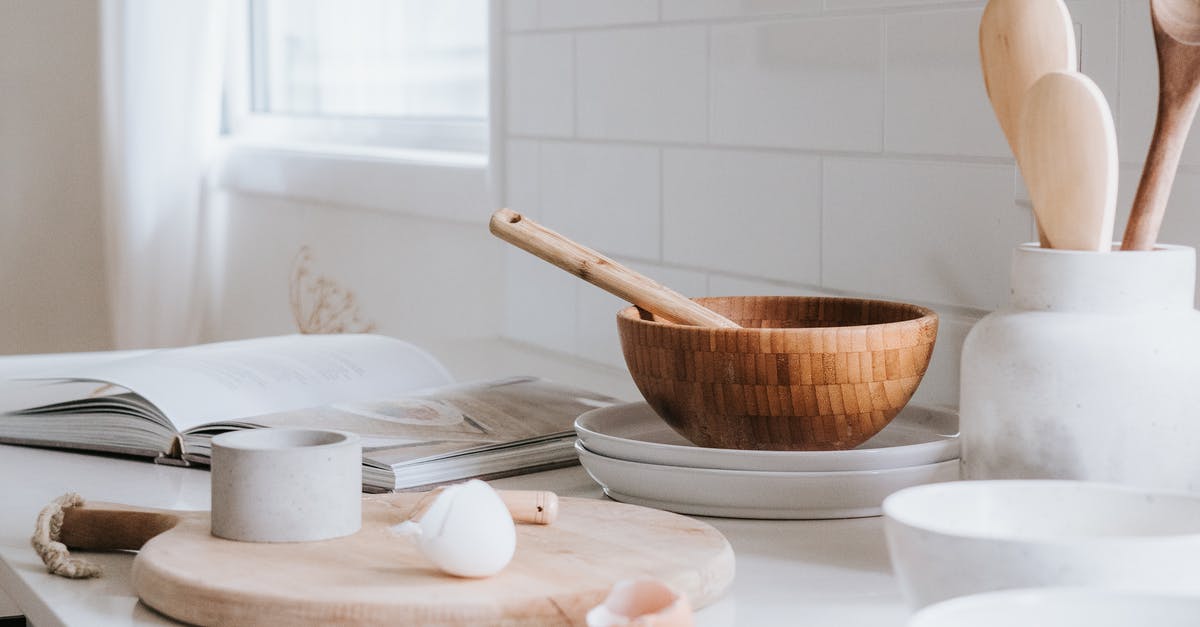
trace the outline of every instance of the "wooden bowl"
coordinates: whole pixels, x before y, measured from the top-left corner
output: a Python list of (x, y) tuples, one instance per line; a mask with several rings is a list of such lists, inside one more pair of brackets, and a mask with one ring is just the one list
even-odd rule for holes
[(639, 390), (656, 412), (675, 430), (697, 445), (720, 448), (780, 450), (838, 450), (852, 448), (873, 436), (891, 421), (911, 398), (926, 370), (936, 338), (938, 320), (936, 312), (912, 304), (850, 298), (746, 296), (693, 299), (740, 324), (742, 330), (680, 325), (654, 319), (653, 315), (632, 306), (618, 313), (617, 324), (625, 360)]

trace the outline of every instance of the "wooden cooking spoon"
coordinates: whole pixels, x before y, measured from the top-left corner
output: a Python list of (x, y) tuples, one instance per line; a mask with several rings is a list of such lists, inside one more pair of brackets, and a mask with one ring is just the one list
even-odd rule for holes
[(1020, 156), (1036, 215), (1054, 248), (1077, 250), (1111, 251), (1117, 187), (1118, 164), (1115, 131), (1108, 104), (1100, 90), (1088, 77), (1076, 72), (1052, 72), (1039, 79), (1027, 93), (1019, 128), (1021, 139)]
[(1180, 157), (1200, 100), (1200, 3), (1195, 0), (1151, 0), (1150, 5), (1159, 66), (1159, 98), (1156, 124), (1146, 161), (1122, 244), (1122, 250), (1151, 250), (1157, 239)]
[(642, 275), (527, 218), (509, 209), (500, 209), (493, 214), (490, 223), (490, 231), (498, 237), (560, 268), (664, 319), (681, 324), (725, 328), (741, 328), (739, 325)]
[[(985, 86), (996, 116), (1025, 179), (1029, 179), (1020, 159), (1020, 143), (1019, 122), (1024, 95), (1037, 79), (1050, 71), (1068, 71), (1076, 69), (1076, 46), (1074, 30), (1068, 10), (1062, 0), (989, 0), (980, 23), (980, 55)], [(1040, 223), (1039, 231), (1042, 247), (1050, 247)]]

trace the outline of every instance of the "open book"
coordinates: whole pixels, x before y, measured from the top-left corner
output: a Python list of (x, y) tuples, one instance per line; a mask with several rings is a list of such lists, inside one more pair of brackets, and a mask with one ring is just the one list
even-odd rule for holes
[(295, 335), (151, 351), (105, 360), (94, 356), (72, 367), (39, 371), (35, 377), (9, 382), (3, 393), (4, 414), (0, 414), (0, 442), (97, 451), (152, 458), (159, 463), (208, 465), (212, 436), (234, 429), (291, 426), (344, 430), (361, 435), (364, 449), (364, 491), (409, 489), (473, 477), (496, 477), (575, 464), (573, 421), (582, 411), (614, 403), (616, 399), (526, 376), (478, 383), (454, 384), (447, 370), (427, 352), (402, 341), (376, 335)]

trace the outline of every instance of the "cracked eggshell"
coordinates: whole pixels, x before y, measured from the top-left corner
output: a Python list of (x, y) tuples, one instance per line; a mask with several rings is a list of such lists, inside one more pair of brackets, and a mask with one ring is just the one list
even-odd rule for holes
[(515, 552), (516, 530), (510, 512), (494, 489), (483, 481), (473, 480), (445, 488), (416, 524), (422, 529), (417, 541), (421, 552), (444, 572), (461, 577), (487, 577), (497, 574), (510, 562)]

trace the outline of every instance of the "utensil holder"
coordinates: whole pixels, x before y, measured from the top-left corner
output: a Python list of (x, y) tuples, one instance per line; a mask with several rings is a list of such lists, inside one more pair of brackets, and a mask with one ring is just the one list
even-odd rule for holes
[(362, 517), (361, 491), (362, 469), (361, 440), (356, 434), (337, 431), (295, 428), (275, 428), (227, 432), (212, 439), (212, 535), (227, 539), (252, 542), (297, 542), (323, 540), (350, 535), (360, 530)]
[(1038, 478), (1097, 480), (1154, 488), (1200, 490), (1200, 315), (1194, 308), (1195, 250), (1184, 246), (1160, 246), (1154, 251), (1092, 252), (1043, 249), (1033, 243), (1016, 248), (1012, 263), (1010, 305), (978, 321), (965, 340), (962, 357), (960, 415), (963, 477), (967, 479)]

